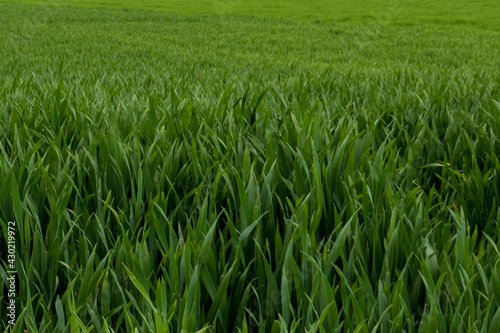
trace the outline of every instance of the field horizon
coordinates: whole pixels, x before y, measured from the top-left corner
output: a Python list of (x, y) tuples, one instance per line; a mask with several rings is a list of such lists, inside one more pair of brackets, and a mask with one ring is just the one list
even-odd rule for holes
[(341, 0), (318, 0), (300, 1), (274, 0), (270, 1), (254, 0), (204, 0), (200, 1), (190, 0), (149, 0), (145, 1), (129, 0), (102, 0), (98, 1), (76, 0), (3, 0), (1, 2), (91, 8), (105, 8), (151, 10), (165, 12), (172, 14), (201, 15), (235, 15), (264, 17), (276, 19), (295, 20), (304, 22), (325, 21), (351, 24), (408, 25), (426, 24), (435, 25), (442, 25), (451, 29), (470, 28), (489, 30), (497, 32), (500, 25), (500, 19), (494, 10), (496, 5), (490, 0), (484, 0), (471, 2), (464, 0), (453, 1), (409, 0), (357, 0), (353, 1)]

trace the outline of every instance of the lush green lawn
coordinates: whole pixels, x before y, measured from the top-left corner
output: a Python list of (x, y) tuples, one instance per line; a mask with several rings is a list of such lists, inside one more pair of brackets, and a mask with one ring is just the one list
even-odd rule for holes
[[(500, 332), (500, 141), (500, 25), (496, 1), (267, 1), (96, 1), (0, 2), (0, 209), (2, 265), (0, 272), (6, 287), (7, 221), (17, 221), (18, 321), (14, 331), (44, 332), (194, 332), (202, 329), (212, 332)], [(1, 328), (7, 324), (7, 311), (5, 306), (0, 307)]]

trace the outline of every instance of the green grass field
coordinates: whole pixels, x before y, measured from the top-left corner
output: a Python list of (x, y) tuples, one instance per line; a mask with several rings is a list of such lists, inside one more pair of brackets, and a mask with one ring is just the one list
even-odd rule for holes
[(342, 332), (500, 332), (500, 7), (495, 0), (464, 1), (394, 0), (201, 0), (98, 0), (0, 1), (0, 188), (1, 262), (0, 327), (8, 331), (9, 243), (8, 221), (15, 221), (16, 323), (11, 332)]

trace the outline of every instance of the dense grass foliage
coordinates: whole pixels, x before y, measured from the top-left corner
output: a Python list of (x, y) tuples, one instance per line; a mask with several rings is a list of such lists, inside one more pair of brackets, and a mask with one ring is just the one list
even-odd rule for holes
[(326, 21), (345, 22), (359, 24), (376, 23), (381, 25), (392, 24), (402, 26), (421, 25), (443, 25), (448, 28), (485, 29), (497, 32), (500, 28), (500, 17), (498, 13), (498, 3), (492, 0), (437, 0), (288, 0), (140, 0), (12, 0), (8, 2), (39, 4), (47, 4), (61, 6), (127, 8), (155, 10), (181, 14), (238, 15), (299, 20), (300, 21)]
[[(500, 332), (500, 79), (498, 33), (491, 29), (495, 20), (484, 20), (483, 26), (453, 25), (437, 11), (434, 23), (402, 26), (395, 21), (354, 23), (279, 19), (229, 15), (185, 15), (151, 11), (57, 7), (0, 2), (0, 116), (0, 222), (4, 234), (7, 221), (18, 221), (16, 267), (19, 275), (18, 322), (13, 332), (197, 332)], [(1, 238), (2, 279), (5, 275), (5, 238)], [(487, 12), (492, 0), (479, 3), (477, 13)], [(0, 306), (1, 327), (6, 325), (6, 309)]]

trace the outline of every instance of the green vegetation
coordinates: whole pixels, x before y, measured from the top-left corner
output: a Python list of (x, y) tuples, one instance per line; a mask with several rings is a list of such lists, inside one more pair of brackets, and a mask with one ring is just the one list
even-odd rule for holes
[(308, 21), (322, 20), (363, 24), (376, 21), (381, 24), (387, 23), (404, 26), (420, 24), (433, 25), (444, 25), (450, 28), (459, 28), (465, 26), (469, 29), (475, 27), (498, 31), (500, 27), (500, 17), (498, 13), (498, 4), (492, 0), (478, 0), (474, 1), (464, 0), (356, 0), (142, 0), (38, 0), (14, 0), (10, 2), (41, 4), (47, 4), (59, 6), (124, 8), (155, 10), (179, 14), (226, 15), (240, 15)]
[[(4, 238), (8, 221), (17, 221), (18, 321), (12, 332), (294, 332), (500, 332), (500, 90), (499, 18), (494, 15), (495, 0), (444, 2), (422, 0), (393, 2), (375, 1), (234, 1), (96, 2), (51, 0), (50, 4), (0, 2), (0, 222)], [(6, 241), (1, 238), (2, 280), (6, 289)], [(7, 327), (6, 307), (1, 306), (0, 326)], [(127, 8), (84, 8), (98, 6)]]

